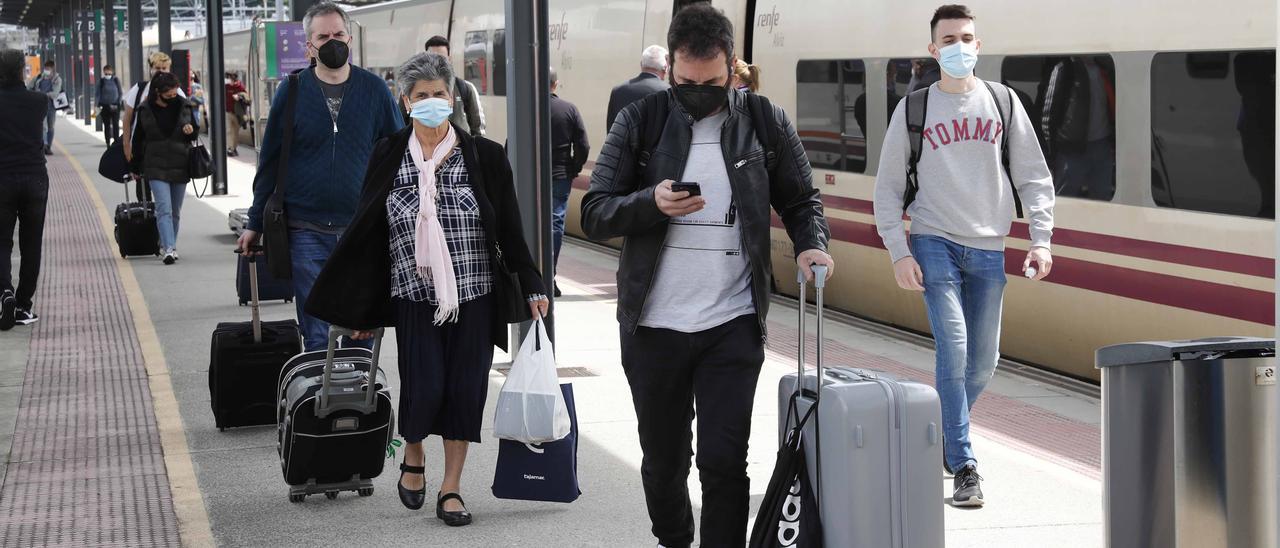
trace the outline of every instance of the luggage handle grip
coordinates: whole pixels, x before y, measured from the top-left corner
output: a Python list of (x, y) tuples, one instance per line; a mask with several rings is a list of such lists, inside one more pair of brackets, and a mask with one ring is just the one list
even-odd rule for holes
[[(351, 337), (355, 336), (355, 330), (334, 325), (330, 325), (328, 336), (328, 341), (320, 396), (317, 401), (317, 416), (323, 418), (329, 414), (329, 391), (337, 346), (338, 339), (343, 336)], [(374, 336), (374, 344), (367, 386), (365, 406), (369, 407), (373, 406), (376, 395), (377, 374), (379, 370), (379, 361), (381, 346), (385, 328), (380, 327), (373, 330)]]
[[(251, 300), (251, 313), (252, 317), (251, 321), (254, 343), (262, 343), (262, 335), (260, 311), (259, 288), (258, 274), (256, 262), (256, 255), (262, 251), (262, 246), (258, 245), (250, 246), (250, 252), (246, 257), (249, 264), (247, 269), (249, 273)], [(237, 254), (241, 254), (242, 250), (238, 247), (233, 250)]]

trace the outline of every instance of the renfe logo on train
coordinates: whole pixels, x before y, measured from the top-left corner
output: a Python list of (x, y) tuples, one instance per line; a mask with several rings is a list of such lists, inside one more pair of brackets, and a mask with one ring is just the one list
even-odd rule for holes
[(565, 19), (565, 12), (562, 12), (561, 22), (557, 24), (551, 24), (548, 29), (549, 33), (549, 40), (553, 41), (557, 43), (557, 50), (559, 50), (563, 41), (567, 36), (568, 25)]

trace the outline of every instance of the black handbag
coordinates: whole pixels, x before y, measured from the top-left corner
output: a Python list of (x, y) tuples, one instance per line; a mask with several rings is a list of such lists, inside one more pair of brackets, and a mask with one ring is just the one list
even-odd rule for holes
[(129, 162), (126, 160), (123, 149), (123, 143), (120, 139), (116, 139), (104, 152), (100, 158), (98, 166), (98, 173), (108, 179), (120, 183), (126, 183), (130, 169)]
[(212, 162), (211, 157), (207, 150), (202, 143), (196, 142), (188, 151), (188, 176), (193, 179), (203, 179), (211, 176), (212, 172)]
[(282, 146), (278, 164), (275, 189), (265, 205), (263, 213), (263, 245), (266, 250), (268, 269), (275, 278), (283, 280), (292, 278), (291, 256), (288, 221), (286, 213), (284, 200), (287, 183), (288, 166), (293, 135), (294, 115), (296, 108), (299, 80), (295, 72), (289, 75), (289, 90), (284, 109)]
[(518, 276), (508, 268), (504, 258), (501, 246), (495, 242), (494, 247), (495, 255), (494, 296), (497, 300), (497, 306), (496, 311), (504, 322), (508, 324), (521, 323), (532, 319), (532, 314)]

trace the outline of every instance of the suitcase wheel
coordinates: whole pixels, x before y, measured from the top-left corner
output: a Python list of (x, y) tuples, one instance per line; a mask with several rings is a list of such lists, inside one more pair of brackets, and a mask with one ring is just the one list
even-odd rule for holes
[(304, 501), (307, 495), (304, 494), (290, 494), (289, 499), (291, 503), (300, 503)]
[(367, 487), (363, 488), (360, 488), (358, 491), (359, 496), (364, 497), (368, 497), (374, 495), (374, 487)]
[(220, 427), (218, 428), (219, 432), (224, 432), (226, 431), (226, 427)]
[(289, 298), (284, 300), (285, 303), (291, 303), (293, 302), (293, 298)]
[(336, 499), (338, 496), (338, 491), (326, 491), (325, 494), (326, 498), (332, 500)]

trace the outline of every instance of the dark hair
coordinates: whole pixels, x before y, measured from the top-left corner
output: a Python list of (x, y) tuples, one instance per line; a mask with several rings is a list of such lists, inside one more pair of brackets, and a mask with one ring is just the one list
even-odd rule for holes
[(44, 63), (44, 67), (53, 67), (55, 66), (55, 62), (53, 60), (49, 60)]
[(976, 19), (967, 6), (956, 4), (947, 4), (939, 7), (935, 12), (930, 23), (930, 43), (935, 40), (935, 33), (937, 24), (940, 20), (955, 19), (965, 19), (972, 20)]
[(153, 103), (161, 93), (178, 87), (178, 80), (174, 75), (168, 72), (157, 72), (150, 81), (150, 90), (148, 99), (148, 103)]
[(5, 49), (0, 51), (0, 86), (7, 86), (17, 83), (21, 83), (23, 79), (23, 71), (25, 64), (25, 56), (22, 51), (14, 49)]
[(427, 40), (424, 46), (424, 51), (429, 50), (429, 48), (434, 47), (442, 46), (449, 50), (450, 46), (448, 39), (443, 36), (437, 35)]
[(718, 52), (724, 52), (726, 60), (732, 58), (734, 45), (733, 25), (721, 10), (715, 8), (709, 3), (700, 2), (683, 8), (674, 17), (669, 28), (667, 38), (672, 61), (678, 52), (697, 59), (707, 59), (714, 58)]
[(111, 65), (104, 65), (102, 69), (104, 72), (108, 70), (114, 70), (113, 66)]

